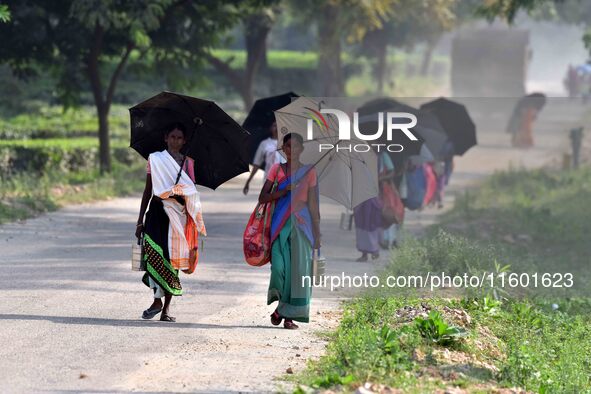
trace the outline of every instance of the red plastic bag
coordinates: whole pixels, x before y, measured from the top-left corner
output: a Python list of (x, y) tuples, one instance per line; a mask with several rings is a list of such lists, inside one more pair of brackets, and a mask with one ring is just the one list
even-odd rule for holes
[(263, 204), (259, 203), (251, 215), (243, 235), (243, 249), (246, 262), (252, 266), (261, 266), (269, 262), (271, 256), (270, 233), (271, 222), (273, 207), (274, 203), (267, 203)]
[(383, 227), (388, 227), (393, 224), (402, 224), (404, 220), (405, 209), (404, 205), (396, 188), (391, 182), (384, 182), (382, 185), (382, 223)]
[(423, 169), (425, 174), (426, 182), (426, 190), (425, 195), (423, 201), (423, 206), (426, 206), (433, 202), (436, 193), (437, 187), (437, 180), (432, 164), (428, 163), (423, 165)]

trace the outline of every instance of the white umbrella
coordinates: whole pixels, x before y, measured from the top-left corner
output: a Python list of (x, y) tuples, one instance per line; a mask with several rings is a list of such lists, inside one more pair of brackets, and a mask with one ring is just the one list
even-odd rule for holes
[[(366, 145), (362, 140), (339, 140), (338, 131), (338, 123), (335, 117), (329, 114), (318, 115), (320, 107), (319, 103), (306, 97), (300, 97), (291, 103), (275, 112), (279, 137), (277, 149), (281, 149), (283, 136), (289, 133), (295, 133), (301, 135), (304, 140), (304, 150), (299, 160), (304, 164), (313, 164), (318, 174), (319, 191), (322, 195), (337, 201), (347, 208), (351, 209), (363, 202), (378, 195), (377, 156), (371, 148), (364, 152), (354, 152), (354, 146)], [(311, 121), (312, 135), (308, 137), (308, 129)]]

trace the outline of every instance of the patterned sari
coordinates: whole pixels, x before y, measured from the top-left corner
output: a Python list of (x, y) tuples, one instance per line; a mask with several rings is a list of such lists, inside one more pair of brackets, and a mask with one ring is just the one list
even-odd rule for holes
[(267, 179), (273, 181), (277, 178), (278, 182), (278, 190), (283, 190), (293, 183), (298, 186), (276, 202), (271, 225), (271, 275), (267, 299), (268, 304), (278, 301), (278, 313), (285, 318), (301, 322), (309, 322), (309, 310), (311, 295), (311, 288), (307, 280), (304, 287), (303, 276), (312, 276), (312, 247), (314, 243), (314, 238), (312, 230), (312, 218), (308, 206), (308, 192), (310, 188), (316, 186), (317, 182), (315, 169), (310, 166), (303, 166), (294, 174), (287, 176), (278, 163), (270, 171)]
[(145, 220), (144, 233), (144, 258), (146, 262), (146, 272), (142, 279), (145, 284), (154, 290), (156, 299), (168, 294), (177, 296), (182, 295), (182, 288), (179, 277), (179, 269), (189, 274), (194, 270), (198, 259), (197, 247), (199, 234), (206, 235), (205, 227), (203, 222), (199, 194), (193, 182), (194, 178), (192, 164), (192, 160), (186, 160), (179, 182), (175, 183), (180, 167), (167, 151), (152, 153), (149, 158), (148, 171), (152, 177), (153, 193)]

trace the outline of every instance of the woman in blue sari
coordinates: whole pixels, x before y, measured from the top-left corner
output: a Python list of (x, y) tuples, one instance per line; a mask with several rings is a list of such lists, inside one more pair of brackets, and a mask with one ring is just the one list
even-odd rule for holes
[(287, 162), (283, 164), (276, 164), (271, 168), (259, 197), (261, 203), (275, 202), (271, 226), (271, 275), (267, 301), (268, 305), (278, 300), (278, 306), (271, 316), (272, 325), (279, 325), (283, 319), (285, 329), (298, 329), (294, 321), (309, 322), (309, 312), (311, 293), (312, 269), (312, 250), (320, 248), (319, 214), (317, 176), (314, 166), (302, 164), (299, 159), (304, 148), (302, 135), (290, 133), (283, 137), (283, 150), (286, 156)]

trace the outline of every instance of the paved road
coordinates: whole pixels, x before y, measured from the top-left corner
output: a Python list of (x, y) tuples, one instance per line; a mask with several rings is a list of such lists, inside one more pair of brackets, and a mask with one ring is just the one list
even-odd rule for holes
[[(0, 377), (6, 390), (12, 392), (46, 391), (51, 392), (83, 391), (88, 392), (140, 391), (145, 392), (251, 392), (272, 391), (284, 383), (274, 380), (290, 368), (301, 371), (307, 358), (320, 356), (326, 344), (316, 333), (336, 325), (338, 318), (338, 298), (349, 294), (345, 292), (316, 292), (312, 307), (312, 323), (295, 332), (271, 327), (267, 319), (273, 308), (265, 305), (269, 267), (253, 268), (242, 262), (241, 235), (246, 221), (255, 204), (255, 196), (242, 197), (239, 183), (231, 183), (215, 192), (203, 191), (202, 198), (209, 236), (196, 274), (182, 278), (187, 293), (174, 301), (173, 312), (179, 318), (176, 324), (140, 320), (139, 315), (150, 304), (150, 292), (139, 281), (140, 275), (129, 270), (129, 257), (139, 198), (123, 198), (97, 203), (72, 206), (31, 220), (0, 226), (0, 244), (4, 245), (1, 262), (0, 286), (4, 291), (4, 301), (0, 307)], [(536, 133), (538, 147), (527, 152), (510, 149), (505, 133), (484, 131), (479, 134), (480, 145), (458, 160), (451, 188), (456, 193), (496, 170), (509, 166), (540, 166), (564, 150), (568, 141), (564, 130), (584, 111), (580, 105), (569, 106), (563, 100), (550, 103), (538, 122)], [(341, 208), (327, 201), (322, 202), (324, 252), (328, 257), (330, 273), (368, 273), (388, 259), (384, 255), (378, 263), (355, 264), (354, 233), (337, 229)], [(414, 231), (435, 220), (440, 211), (427, 210), (408, 215), (407, 227)]]

